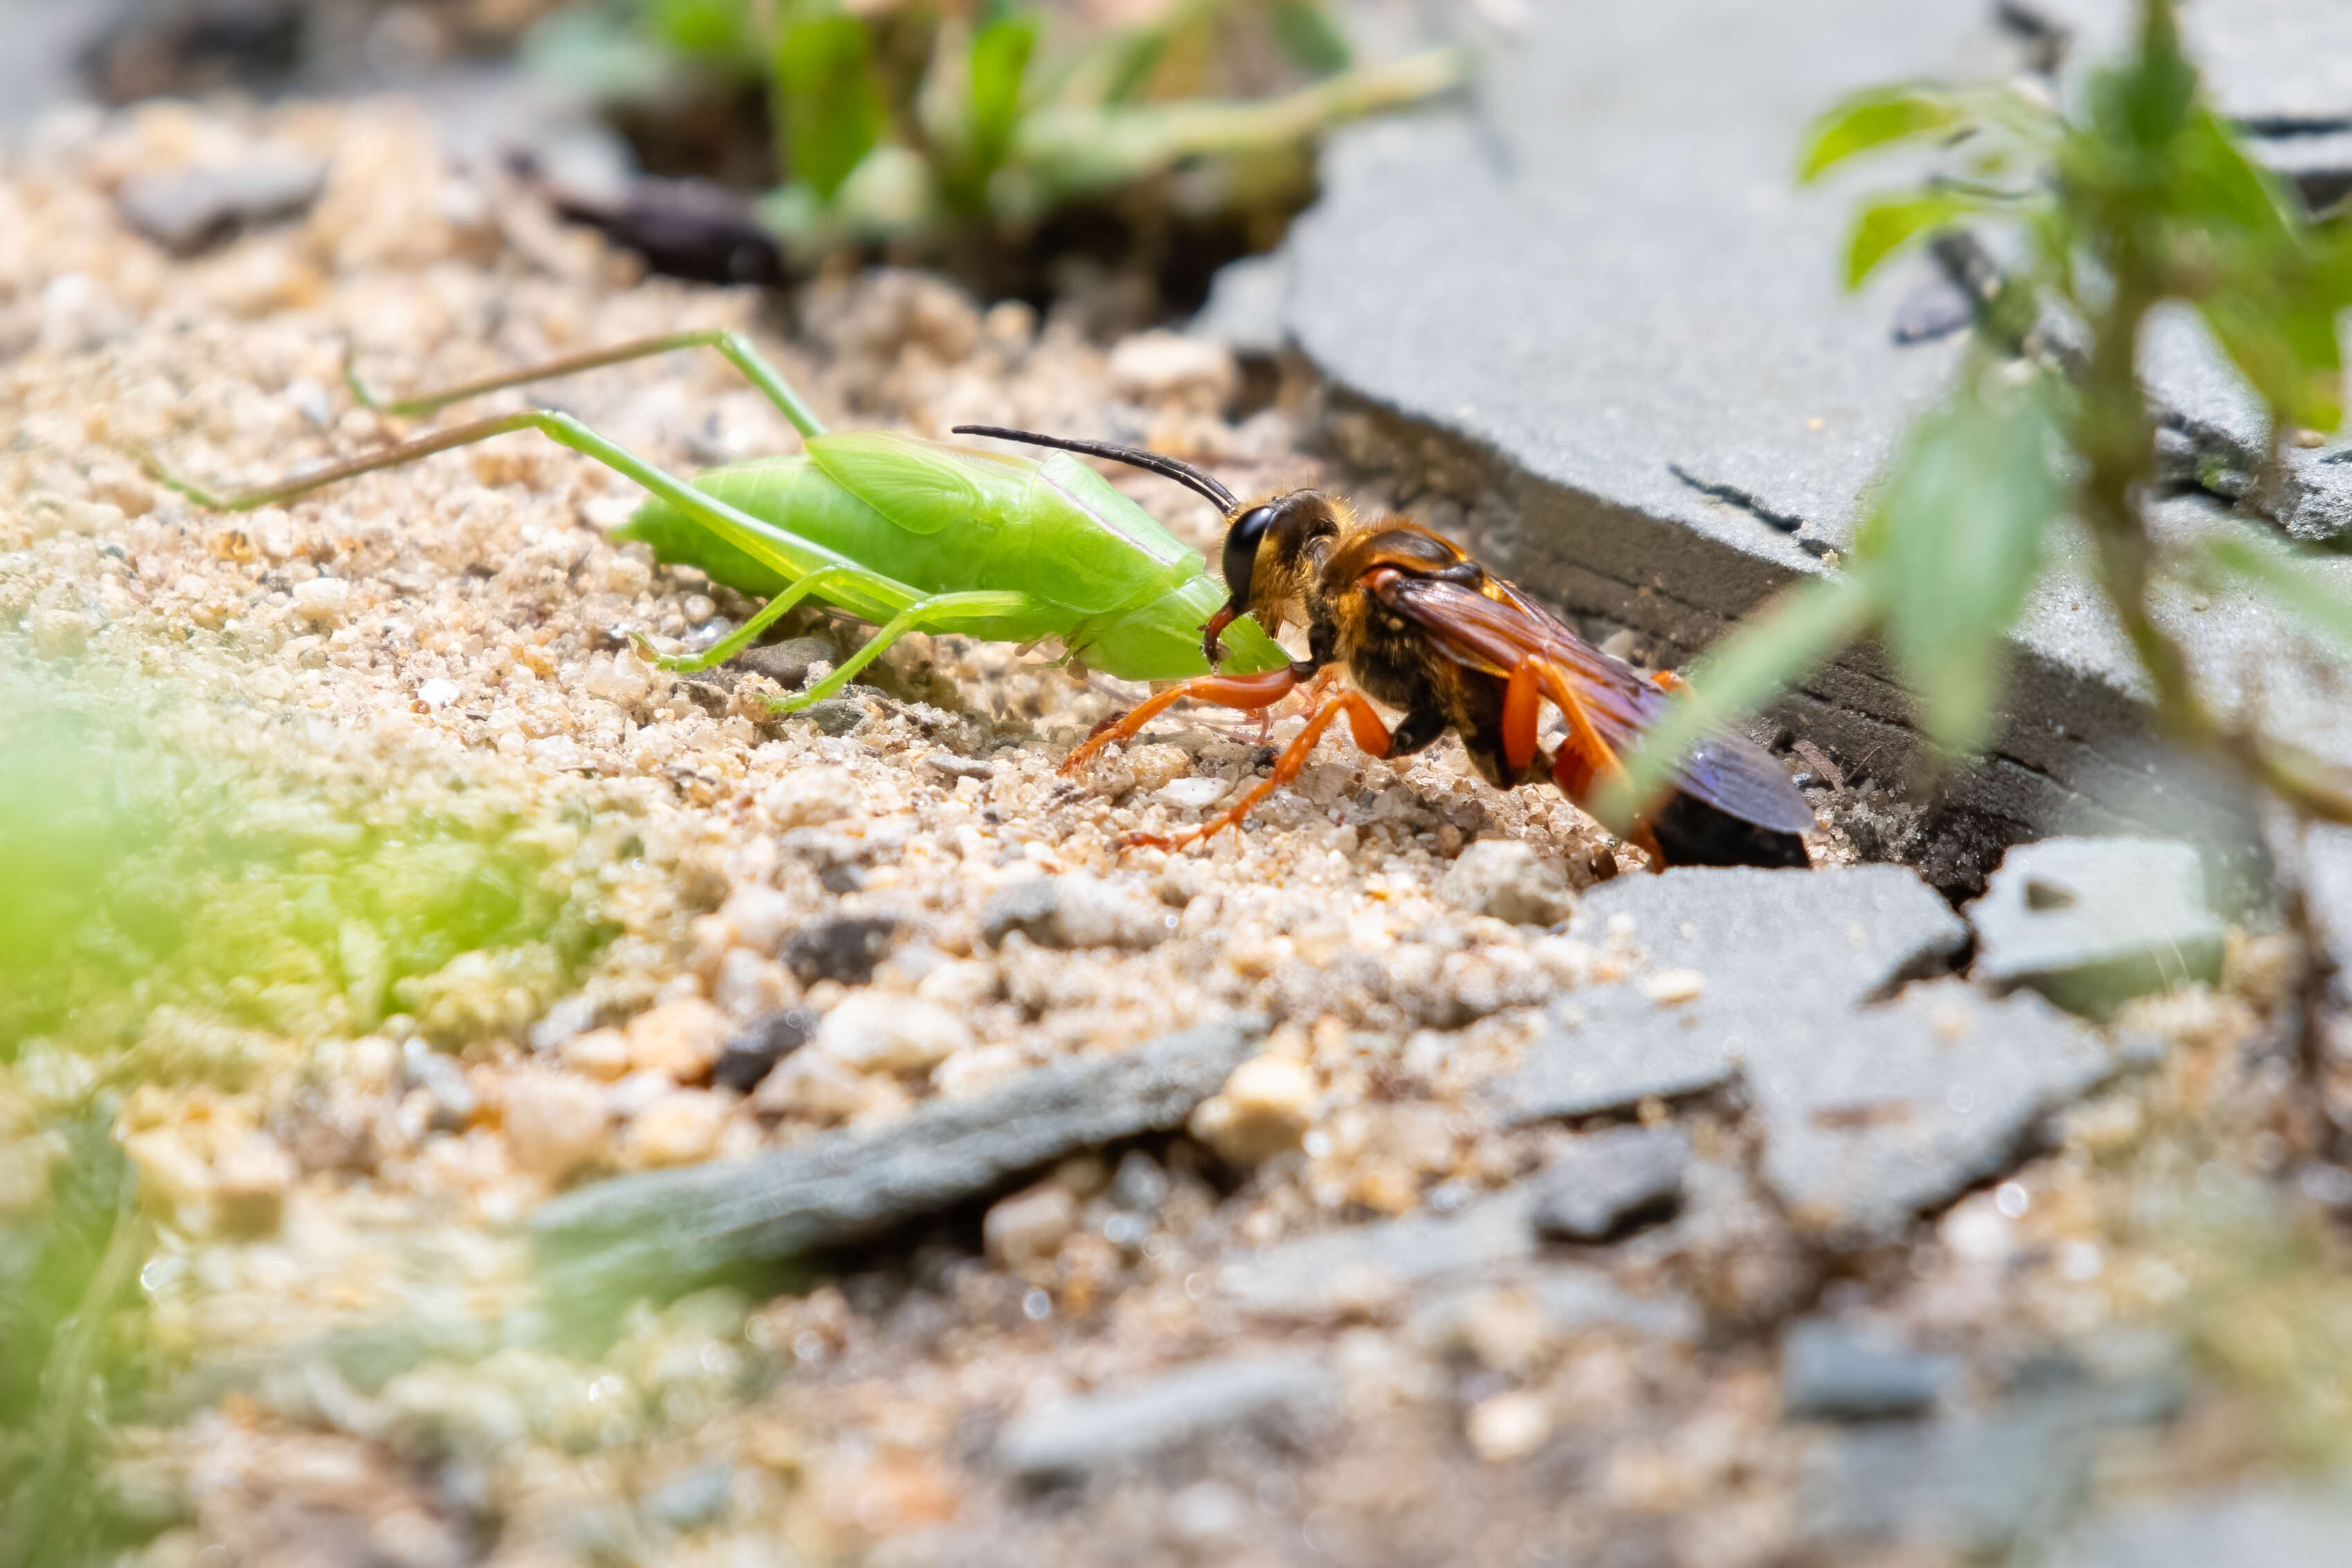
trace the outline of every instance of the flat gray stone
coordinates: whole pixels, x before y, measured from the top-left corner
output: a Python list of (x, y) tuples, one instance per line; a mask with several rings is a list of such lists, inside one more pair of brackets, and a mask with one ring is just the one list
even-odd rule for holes
[(1220, 1272), (1223, 1294), (1246, 1310), (1272, 1314), (1310, 1316), (1353, 1310), (1388, 1300), (1409, 1287), (1488, 1271), (1534, 1257), (1538, 1242), (1529, 1222), (1535, 1195), (1523, 1185), (1475, 1202), (1450, 1215), (1424, 1213), (1299, 1237), (1230, 1260)]
[(1286, 259), (1281, 252), (1245, 257), (1221, 268), (1213, 278), (1207, 300), (1188, 325), (1189, 333), (1223, 343), (1236, 354), (1270, 357), (1286, 347), (1282, 307), (1288, 282)]
[(2205, 903), (2202, 867), (2193, 846), (2137, 838), (2051, 839), (2011, 848), (1967, 916), (1979, 940), (1974, 978), (1999, 990), (2031, 987), (2072, 1010), (2103, 1017), (2124, 1000), (2191, 980), (2217, 981), (2222, 958), (2223, 927)]
[(1991, 1000), (1960, 981), (1944, 980), (1913, 985), (1894, 1002), (1842, 1016), (1790, 1012), (1754, 1022), (1743, 1071), (1764, 1136), (1762, 1176), (1799, 1225), (1840, 1243), (1884, 1237), (2008, 1166), (2032, 1140), (2048, 1114), (2081, 1097), (2112, 1074), (2119, 1064), (2097, 1036), (2035, 994)]
[(1883, 1337), (1864, 1333), (1827, 1321), (1804, 1320), (1792, 1326), (1783, 1339), (1780, 1373), (1784, 1415), (1791, 1420), (1853, 1421), (1916, 1415), (1933, 1405), (1956, 1383), (1962, 1368), (1951, 1356), (1921, 1352)]
[[(1604, 1113), (1743, 1082), (1766, 1135), (1762, 1174), (1805, 1227), (1836, 1243), (1876, 1237), (2006, 1166), (2048, 1114), (2105, 1079), (2116, 1065), (2097, 1037), (2034, 995), (1997, 1002), (1954, 980), (1912, 984), (1890, 1003), (1873, 1003), (1907, 979), (1943, 966), (1966, 942), (1966, 926), (1914, 871), (1895, 867), (1859, 867), (1812, 873), (1695, 868), (1605, 884), (1586, 895), (1568, 930), (1591, 943), (1630, 942), (1645, 956), (1631, 979), (1570, 992), (1551, 1005), (1547, 1029), (1528, 1047), (1522, 1068), (1490, 1091), (1495, 1114), (1507, 1123)], [(1672, 969), (1691, 969), (1704, 980), (1696, 997), (1664, 1001), (1651, 982)]]
[(1907, 867), (1865, 865), (1808, 871), (1726, 868), (1682, 868), (1654, 876), (1618, 878), (1585, 893), (1567, 933), (1598, 946), (1626, 928), (1653, 969), (1692, 969), (1706, 976), (1706, 997), (1748, 1006), (1766, 1002), (1849, 1006), (1887, 991), (1904, 980), (1939, 972), (1966, 944), (1967, 928), (1943, 900)]
[(1534, 1303), (1548, 1334), (1563, 1338), (1597, 1330), (1623, 1330), (1674, 1342), (1696, 1342), (1704, 1327), (1701, 1313), (1688, 1299), (1677, 1295), (1637, 1296), (1619, 1287), (1603, 1268), (1547, 1262), (1506, 1272), (1487, 1280), (1433, 1287), (1405, 1321), (1406, 1333), (1417, 1343), (1438, 1352), (1463, 1344), (1472, 1321), (1503, 1294), (1522, 1295)]
[(1669, 1218), (1679, 1206), (1691, 1152), (1688, 1135), (1679, 1128), (1616, 1128), (1580, 1138), (1558, 1154), (1534, 1180), (1537, 1193), (1531, 1221), (1537, 1234), (1548, 1239), (1589, 1243), (1606, 1241), (1639, 1226)]
[(609, 1300), (633, 1293), (677, 1290), (733, 1267), (782, 1260), (874, 1237), (919, 1216), (996, 1191), (1013, 1178), (1066, 1155), (1143, 1133), (1177, 1128), (1256, 1047), (1266, 1026), (1259, 1017), (1210, 1024), (1120, 1053), (1058, 1062), (1021, 1074), (996, 1090), (969, 1099), (924, 1102), (898, 1121), (873, 1131), (838, 1131), (752, 1160), (618, 1177), (557, 1197), (534, 1214), (530, 1228), (551, 1294)]
[(730, 663), (774, 680), (788, 691), (798, 690), (805, 682), (810, 668), (816, 663), (837, 664), (842, 654), (831, 641), (821, 637), (803, 637), (745, 648)]
[(1151, 1381), (1113, 1388), (1047, 1406), (1012, 1422), (1001, 1436), (996, 1451), (999, 1463), (1014, 1474), (1034, 1480), (1069, 1477), (1141, 1458), (1199, 1436), (1267, 1419), (1297, 1418), (1337, 1401), (1337, 1380), (1319, 1362), (1302, 1357), (1229, 1359), (1196, 1364)]
[[(1714, 643), (1735, 620), (1852, 542), (1862, 496), (1913, 416), (1942, 393), (1964, 335), (1899, 346), (1889, 329), (1902, 302), (1935, 275), (1923, 258), (1899, 262), (1857, 297), (1840, 291), (1836, 272), (1854, 195), (1900, 177), (1883, 163), (1799, 191), (1790, 169), (1805, 122), (1847, 89), (1906, 78), (1986, 79), (2017, 70), (2023, 52), (1984, 5), (1817, 0), (1762, 8), (1662, 0), (1636, 8), (1537, 7), (1513, 36), (1491, 38), (1474, 110), (1382, 119), (1335, 135), (1323, 156), (1319, 197), (1286, 242), (1285, 331), (1354, 408), (1332, 431), (1351, 461), (1395, 470), (1403, 500), (1430, 499), (1486, 562), (1554, 604), (1634, 626), (1678, 658)], [(1971, 880), (1989, 849), (2031, 833), (2113, 831), (2159, 821), (2189, 784), (2148, 771), (2144, 680), (2083, 569), (2064, 550), (2021, 623), (2007, 721), (1983, 765), (1949, 776), (1942, 798), (1977, 826), (1951, 840), (1949, 881)], [(2244, 112), (2343, 114), (2341, 21), (2318, 0), (2242, 0), (2191, 8), (2227, 104)], [(2338, 759), (2352, 759), (2352, 710), (2275, 658), (2291, 628), (2241, 595), (2208, 605), (2181, 595), (2158, 606), (2228, 709), (2260, 703), (2273, 726)], [(1910, 705), (1877, 650), (1864, 647), (1815, 674), (1778, 710), (1781, 719), (1881, 777), (1900, 777), (1917, 743)], [(2159, 509), (2172, 538), (2258, 526), (2199, 496)], [(2202, 394), (2157, 376), (2162, 400), (2197, 418), (2218, 418)], [(2314, 569), (2352, 588), (2352, 560)], [(1454, 26), (1475, 36), (1475, 7), (1450, 7)], [(2248, 669), (2266, 678), (2261, 692), (2239, 688)]]
[[(1528, 1048), (1523, 1067), (1494, 1090), (1497, 1114), (1513, 1122), (1624, 1110), (1649, 1098), (1670, 1100), (1717, 1090), (1729, 1082), (1759, 1019), (1795, 1010), (1837, 1016), (1912, 976), (1943, 967), (1966, 943), (1967, 927), (1916, 873), (1899, 866), (1864, 866), (1809, 872), (1694, 868), (1605, 883), (1583, 895), (1568, 934), (1599, 947), (1619, 933), (1646, 954), (1643, 973), (1631, 981), (1580, 988), (1550, 1005), (1546, 1030)], [(1644, 989), (1643, 978), (1670, 969), (1691, 969), (1705, 978), (1704, 989), (1691, 1001), (1662, 1005)]]
[(2050, 1558), (2052, 1568), (2208, 1568), (2221, 1564), (2259, 1564), (2261, 1568), (2335, 1568), (2352, 1560), (2352, 1486), (2340, 1481), (2333, 1486), (2263, 1485), (2202, 1498), (2148, 1502), (2092, 1520), (2073, 1533)]
[(278, 153), (236, 165), (202, 165), (165, 172), (135, 174), (125, 181), (116, 195), (117, 206), (127, 224), (164, 248), (184, 255), (195, 253), (255, 225), (298, 216), (310, 205), (323, 187), (327, 166), (318, 159)]
[(1586, 987), (1549, 1005), (1544, 1031), (1528, 1047), (1523, 1067), (1494, 1088), (1490, 1099), (1496, 1117), (1510, 1124), (1611, 1113), (1633, 1109), (1646, 1100), (1673, 1100), (1721, 1090), (1735, 1079), (1742, 1026), (1719, 1016), (1722, 1010), (1696, 1005), (1664, 1008), (1629, 984)]
[(2047, 1540), (2081, 1504), (2091, 1480), (2090, 1424), (2070, 1407), (2035, 1404), (1979, 1416), (1843, 1430), (1809, 1451), (1797, 1501), (1800, 1531), (1819, 1541), (1890, 1540), (1938, 1547), (1956, 1552), (1994, 1554), (2021, 1541)]

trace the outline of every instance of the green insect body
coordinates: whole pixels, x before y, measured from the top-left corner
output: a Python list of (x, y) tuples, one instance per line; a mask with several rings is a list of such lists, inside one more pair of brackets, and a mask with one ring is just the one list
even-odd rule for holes
[[(1208, 673), (1201, 630), (1226, 598), (1202, 559), (1092, 469), (1066, 452), (1020, 457), (881, 432), (828, 435), (782, 376), (736, 331), (697, 331), (621, 344), (420, 396), (381, 404), (348, 376), (361, 403), (402, 416), (423, 416), (466, 397), (680, 349), (711, 348), (733, 363), (803, 434), (806, 453), (720, 467), (687, 482), (660, 470), (561, 411), (531, 408), (447, 428), (265, 489), (221, 496), (147, 464), (157, 479), (205, 506), (236, 511), (281, 503), (343, 479), (523, 429), (532, 429), (630, 478), (652, 495), (618, 533), (650, 543), (660, 560), (700, 567), (715, 581), (769, 602), (741, 626), (699, 655), (658, 659), (664, 668), (688, 673), (729, 659), (803, 600), (817, 599), (876, 624), (876, 632), (819, 683), (777, 702), (787, 712), (831, 696), (905, 633), (919, 630), (1024, 643), (1056, 639), (1077, 664), (1122, 679), (1163, 681)], [(1253, 622), (1227, 627), (1222, 643), (1228, 668), (1239, 673), (1275, 669), (1289, 656)]]
[[(883, 432), (810, 437), (804, 456), (758, 459), (698, 473), (694, 489), (767, 524), (761, 538), (797, 570), (786, 573), (658, 497), (647, 500), (614, 537), (646, 542), (662, 561), (694, 565), (736, 591), (772, 600), (824, 561), (808, 544), (849, 561), (886, 565), (891, 578), (928, 595), (982, 589), (1021, 594), (1030, 602), (1015, 611), (980, 611), (932, 620), (928, 630), (1024, 644), (1054, 637), (1076, 662), (1122, 679), (1157, 682), (1206, 673), (1200, 629), (1225, 599), (1201, 557), (1079, 459), (1059, 451), (1038, 460)], [(1248, 673), (1279, 668), (1290, 656), (1253, 623), (1223, 638), (1228, 668)], [(847, 584), (823, 595), (847, 612), (880, 624), (898, 608)]]

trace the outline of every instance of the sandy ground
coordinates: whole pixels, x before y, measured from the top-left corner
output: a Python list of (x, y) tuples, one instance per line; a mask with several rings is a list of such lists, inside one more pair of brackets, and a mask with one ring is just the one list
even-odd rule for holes
[[(210, 485), (256, 484), (417, 429), (356, 407), (339, 384), (345, 344), (381, 387), (442, 385), (603, 342), (691, 327), (747, 327), (831, 423), (936, 433), (968, 420), (1140, 441), (1203, 462), (1245, 493), (1313, 480), (1293, 404), (1228, 422), (1220, 367), (1146, 344), (1107, 352), (1017, 304), (982, 310), (933, 279), (883, 272), (816, 286), (785, 336), (752, 295), (656, 281), (491, 182), (440, 163), (426, 128), (391, 107), (237, 114), (159, 107), (45, 128), (0, 178), (0, 625), (24, 628), (12, 668), (85, 695), (138, 670), (157, 743), (236, 765), (325, 821), (460, 817), (529, 849), (549, 889), (599, 933), (574, 959), (530, 941), (404, 980), (381, 997), (291, 989), (228, 1043), (184, 1018), (120, 1073), (51, 1041), (0, 1072), (0, 1108), (28, 1123), (75, 1097), (104, 1096), (163, 1230), (142, 1280), (169, 1366), (231, 1371), (128, 1443), (130, 1486), (166, 1526), (139, 1560), (164, 1563), (1174, 1560), (1259, 1563), (1480, 1561), (1784, 1562), (1796, 1467), (1764, 1347), (1544, 1337), (1503, 1315), (1434, 1348), (1360, 1323), (1328, 1341), (1348, 1374), (1349, 1442), (1267, 1450), (1255, 1437), (1191, 1461), (1162, 1495), (1037, 1500), (987, 1472), (993, 1425), (1060, 1394), (1256, 1341), (1197, 1288), (1219, 1251), (1505, 1184), (1540, 1163), (1547, 1132), (1499, 1133), (1462, 1110), (1464, 1090), (1513, 1064), (1541, 1002), (1627, 960), (1467, 910), (1448, 868), (1477, 838), (1526, 840), (1574, 885), (1639, 866), (1556, 795), (1487, 789), (1450, 743), (1393, 768), (1328, 742), (1294, 791), (1205, 855), (1118, 851), (1120, 834), (1184, 825), (1265, 761), (1255, 735), (1216, 716), (1179, 718), (1081, 782), (1055, 775), (1066, 747), (1121, 699), (1014, 649), (914, 637), (820, 721), (774, 716), (767, 676), (679, 680), (637, 658), (628, 637), (702, 647), (753, 606), (607, 535), (635, 501), (620, 478), (525, 434), (239, 518), (197, 510), (142, 477), (142, 448)], [(385, 1321), (493, 1323), (534, 1300), (516, 1224), (547, 1192), (605, 1173), (739, 1157), (986, 1087), (1056, 1057), (1117, 1049), (1228, 1008), (1271, 1012), (1298, 1146), (1246, 1174), (1180, 1141), (1146, 1164), (1167, 1189), (1148, 1231), (1108, 1240), (1109, 1170), (1076, 1161), (980, 1243), (968, 1222), (866, 1271), (762, 1302), (711, 1293), (634, 1318), (615, 1348), (590, 1360), (513, 1342), (363, 1384), (307, 1353), (325, 1334)], [(1972, 1198), (1917, 1287), (1963, 1337), (1998, 1317), (2059, 1325), (2105, 1310), (2063, 1283), (2063, 1244), (2099, 1226), (2101, 1161), (2137, 1145), (2150, 1111), (2093, 1106), (2034, 1186), (2046, 1300), (1968, 1249)], [(715, 356), (683, 353), (563, 382), (545, 396), (674, 470), (793, 448), (790, 427)], [(110, 195), (131, 174), (247, 155), (268, 142), (329, 158), (330, 184), (308, 216), (175, 262), (122, 227)], [(708, 1086), (713, 1056), (742, 1022), (791, 1005), (836, 1022), (750, 1096)], [(987, 900), (1022, 879), (1076, 872), (1085, 930), (1065, 951), (982, 936)], [(2204, 1044), (2153, 1103), (2193, 1107), (2239, 1092), (2228, 1052), (2258, 1027), (2248, 1004), (2220, 996), (2168, 1026)], [(1786, 1297), (1793, 1268), (1766, 1216), (1723, 1239), (1708, 1286), (1726, 1306)], [(789, 960), (793, 934), (868, 916), (889, 931), (872, 977)], [(1215, 532), (1206, 504), (1143, 475), (1113, 480), (1195, 543)], [(1700, 1110), (1694, 1136), (1736, 1146), (1737, 1120)], [(812, 616), (793, 630), (847, 647), (845, 630)]]

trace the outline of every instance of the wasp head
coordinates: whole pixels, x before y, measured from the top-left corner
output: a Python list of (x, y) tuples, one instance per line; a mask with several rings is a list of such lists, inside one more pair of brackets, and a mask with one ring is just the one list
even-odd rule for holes
[(1328, 542), (1343, 532), (1348, 523), (1342, 504), (1317, 490), (1296, 490), (1232, 511), (1223, 550), (1223, 569), (1229, 601), (1203, 630), (1203, 650), (1213, 667), (1221, 659), (1218, 637), (1225, 626), (1241, 615), (1254, 613), (1271, 637), (1280, 631), (1285, 607), (1304, 598)]

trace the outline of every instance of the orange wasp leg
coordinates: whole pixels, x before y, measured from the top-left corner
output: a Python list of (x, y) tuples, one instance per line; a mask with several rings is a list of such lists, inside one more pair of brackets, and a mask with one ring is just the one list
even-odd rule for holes
[(1299, 685), (1298, 677), (1288, 668), (1253, 675), (1198, 677), (1181, 681), (1150, 698), (1075, 748), (1058, 770), (1064, 775), (1075, 773), (1106, 747), (1132, 738), (1148, 722), (1178, 701), (1191, 698), (1240, 710), (1265, 710), (1280, 701)]
[[(1506, 760), (1514, 772), (1526, 768), (1537, 754), (1541, 700), (1548, 697), (1562, 712), (1570, 731), (1570, 741), (1559, 749), (1564, 754), (1571, 744), (1580, 755), (1584, 784), (1604, 772), (1614, 773), (1621, 766), (1613, 748), (1600, 735), (1586, 709), (1559, 666), (1532, 654), (1522, 658), (1510, 672), (1504, 698), (1501, 729)], [(1562, 767), (1557, 754), (1553, 763), (1555, 778), (1561, 778)], [(1571, 791), (1571, 798), (1580, 798), (1580, 792)]]
[(1320, 702), (1301, 731), (1281, 754), (1269, 776), (1255, 784), (1234, 805), (1211, 821), (1177, 836), (1129, 835), (1124, 841), (1125, 845), (1176, 850), (1210, 838), (1230, 826), (1238, 832), (1248, 814), (1277, 789), (1291, 782), (1299, 773), (1325, 731), (1343, 711), (1349, 718), (1352, 738), (1359, 748), (1372, 756), (1385, 756), (1390, 749), (1391, 732), (1364, 695), (1348, 687), (1326, 692), (1339, 676), (1339, 667), (1334, 665), (1320, 670), (1307, 689), (1310, 700), (1320, 695)]

